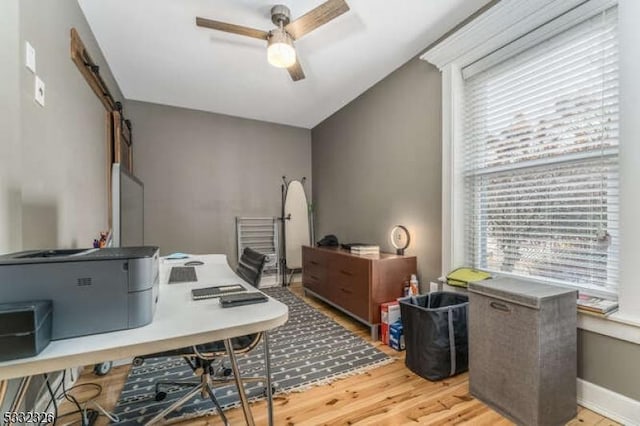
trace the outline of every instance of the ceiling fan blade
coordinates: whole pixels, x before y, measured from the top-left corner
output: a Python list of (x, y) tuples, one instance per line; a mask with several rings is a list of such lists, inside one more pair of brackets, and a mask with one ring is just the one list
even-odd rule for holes
[(305, 78), (305, 75), (303, 71), (299, 61), (297, 59), (295, 63), (295, 64), (287, 68), (287, 70), (289, 73), (293, 81), (297, 81), (301, 80)]
[(200, 17), (196, 17), (196, 25), (198, 26), (245, 36), (264, 40), (268, 40), (268, 32), (248, 27), (212, 20)]
[(285, 27), (286, 31), (296, 40), (320, 26), (325, 24), (337, 17), (345, 13), (350, 9), (345, 0), (329, 0), (292, 22)]

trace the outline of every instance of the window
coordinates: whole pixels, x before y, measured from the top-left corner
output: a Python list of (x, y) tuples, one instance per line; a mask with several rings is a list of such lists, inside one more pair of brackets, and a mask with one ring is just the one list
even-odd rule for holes
[(612, 8), (539, 44), (469, 77), (464, 82), (464, 121), (465, 250), (467, 262), (479, 268), (615, 294), (618, 281), (619, 236), (618, 149), (618, 61), (617, 8)]

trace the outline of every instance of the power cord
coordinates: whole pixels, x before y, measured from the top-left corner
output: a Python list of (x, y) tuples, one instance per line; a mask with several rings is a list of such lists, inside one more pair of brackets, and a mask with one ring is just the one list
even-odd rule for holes
[[(51, 401), (53, 402), (54, 412), (53, 426), (55, 426), (57, 421), (58, 415), (58, 408), (57, 404), (55, 400), (55, 394), (53, 391), (49, 381), (48, 374), (45, 373), (44, 376), (46, 386), (51, 397)], [(47, 405), (47, 410), (45, 410), (46, 413), (48, 410), (49, 405)]]
[(95, 401), (92, 401), (92, 403), (101, 413), (103, 415), (113, 422), (118, 423), (121, 421), (117, 415), (110, 412), (105, 409)]
[[(67, 393), (79, 388), (88, 387), (94, 387), (96, 390), (96, 394), (92, 395), (84, 400), (78, 402), (81, 404), (87, 403), (92, 401), (99, 397), (102, 393), (103, 388), (100, 384), (92, 382), (87, 383), (83, 383), (75, 385), (67, 389)], [(58, 394), (58, 399), (60, 399), (64, 396)]]
[[(54, 408), (56, 408), (56, 412), (57, 411), (57, 407), (55, 407), (56, 403), (56, 399), (58, 399), (54, 396), (59, 392), (61, 386), (61, 382), (60, 382), (54, 391), (50, 393), (51, 398), (47, 404), (45, 409), (44, 412), (48, 412), (52, 404), (54, 404)], [(48, 377), (45, 373), (44, 378), (45, 376), (45, 385), (47, 385), (47, 387), (51, 387), (48, 378)], [(63, 375), (62, 380), (64, 380), (64, 376), (66, 369), (64, 372), (63, 370)]]
[[(66, 377), (67, 371), (63, 369), (62, 379), (54, 391), (52, 388), (48, 376), (44, 374), (45, 384), (51, 398), (46, 407), (44, 412), (48, 411), (53, 403), (55, 416), (54, 425), (57, 420), (76, 414), (80, 414), (80, 419), (62, 426), (68, 426), (79, 423), (83, 426), (92, 426), (100, 415), (103, 415), (113, 422), (119, 422), (120, 420), (118, 416), (110, 412), (94, 401), (102, 394), (103, 388), (100, 384), (92, 382), (78, 384), (66, 389)], [(96, 393), (81, 401), (69, 392), (83, 387), (95, 387)], [(62, 414), (59, 413), (58, 401), (63, 400), (64, 398), (75, 405), (77, 409), (73, 411)], [(93, 404), (95, 408), (89, 408), (89, 404)], [(62, 392), (59, 391), (62, 387)]]
[(64, 377), (62, 381), (63, 394), (65, 398), (66, 399), (70, 402), (74, 403), (82, 417), (81, 420), (81, 426), (88, 426), (88, 423), (86, 415), (86, 410), (83, 410), (76, 398), (72, 395), (67, 394), (67, 392)]

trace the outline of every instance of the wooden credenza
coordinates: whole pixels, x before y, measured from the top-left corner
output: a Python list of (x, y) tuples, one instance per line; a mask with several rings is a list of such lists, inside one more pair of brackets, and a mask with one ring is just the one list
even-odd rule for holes
[(305, 246), (302, 251), (303, 261), (302, 281), (305, 292), (326, 302), (348, 314), (371, 328), (372, 336), (376, 340), (380, 321), (380, 304), (402, 296), (404, 282), (409, 280), (411, 275), (416, 273), (417, 263), (415, 256), (403, 256), (386, 253), (365, 256), (352, 254), (346, 250), (338, 248), (318, 248)]

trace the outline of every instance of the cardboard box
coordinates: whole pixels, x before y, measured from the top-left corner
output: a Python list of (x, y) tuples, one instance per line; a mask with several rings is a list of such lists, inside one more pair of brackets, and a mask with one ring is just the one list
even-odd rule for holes
[(398, 351), (402, 351), (405, 350), (405, 339), (404, 339), (402, 322), (399, 320), (390, 325), (389, 330), (389, 346)]
[(400, 307), (398, 301), (391, 301), (393, 302), (381, 303), (381, 340), (384, 344), (389, 345), (389, 326), (400, 319)]

